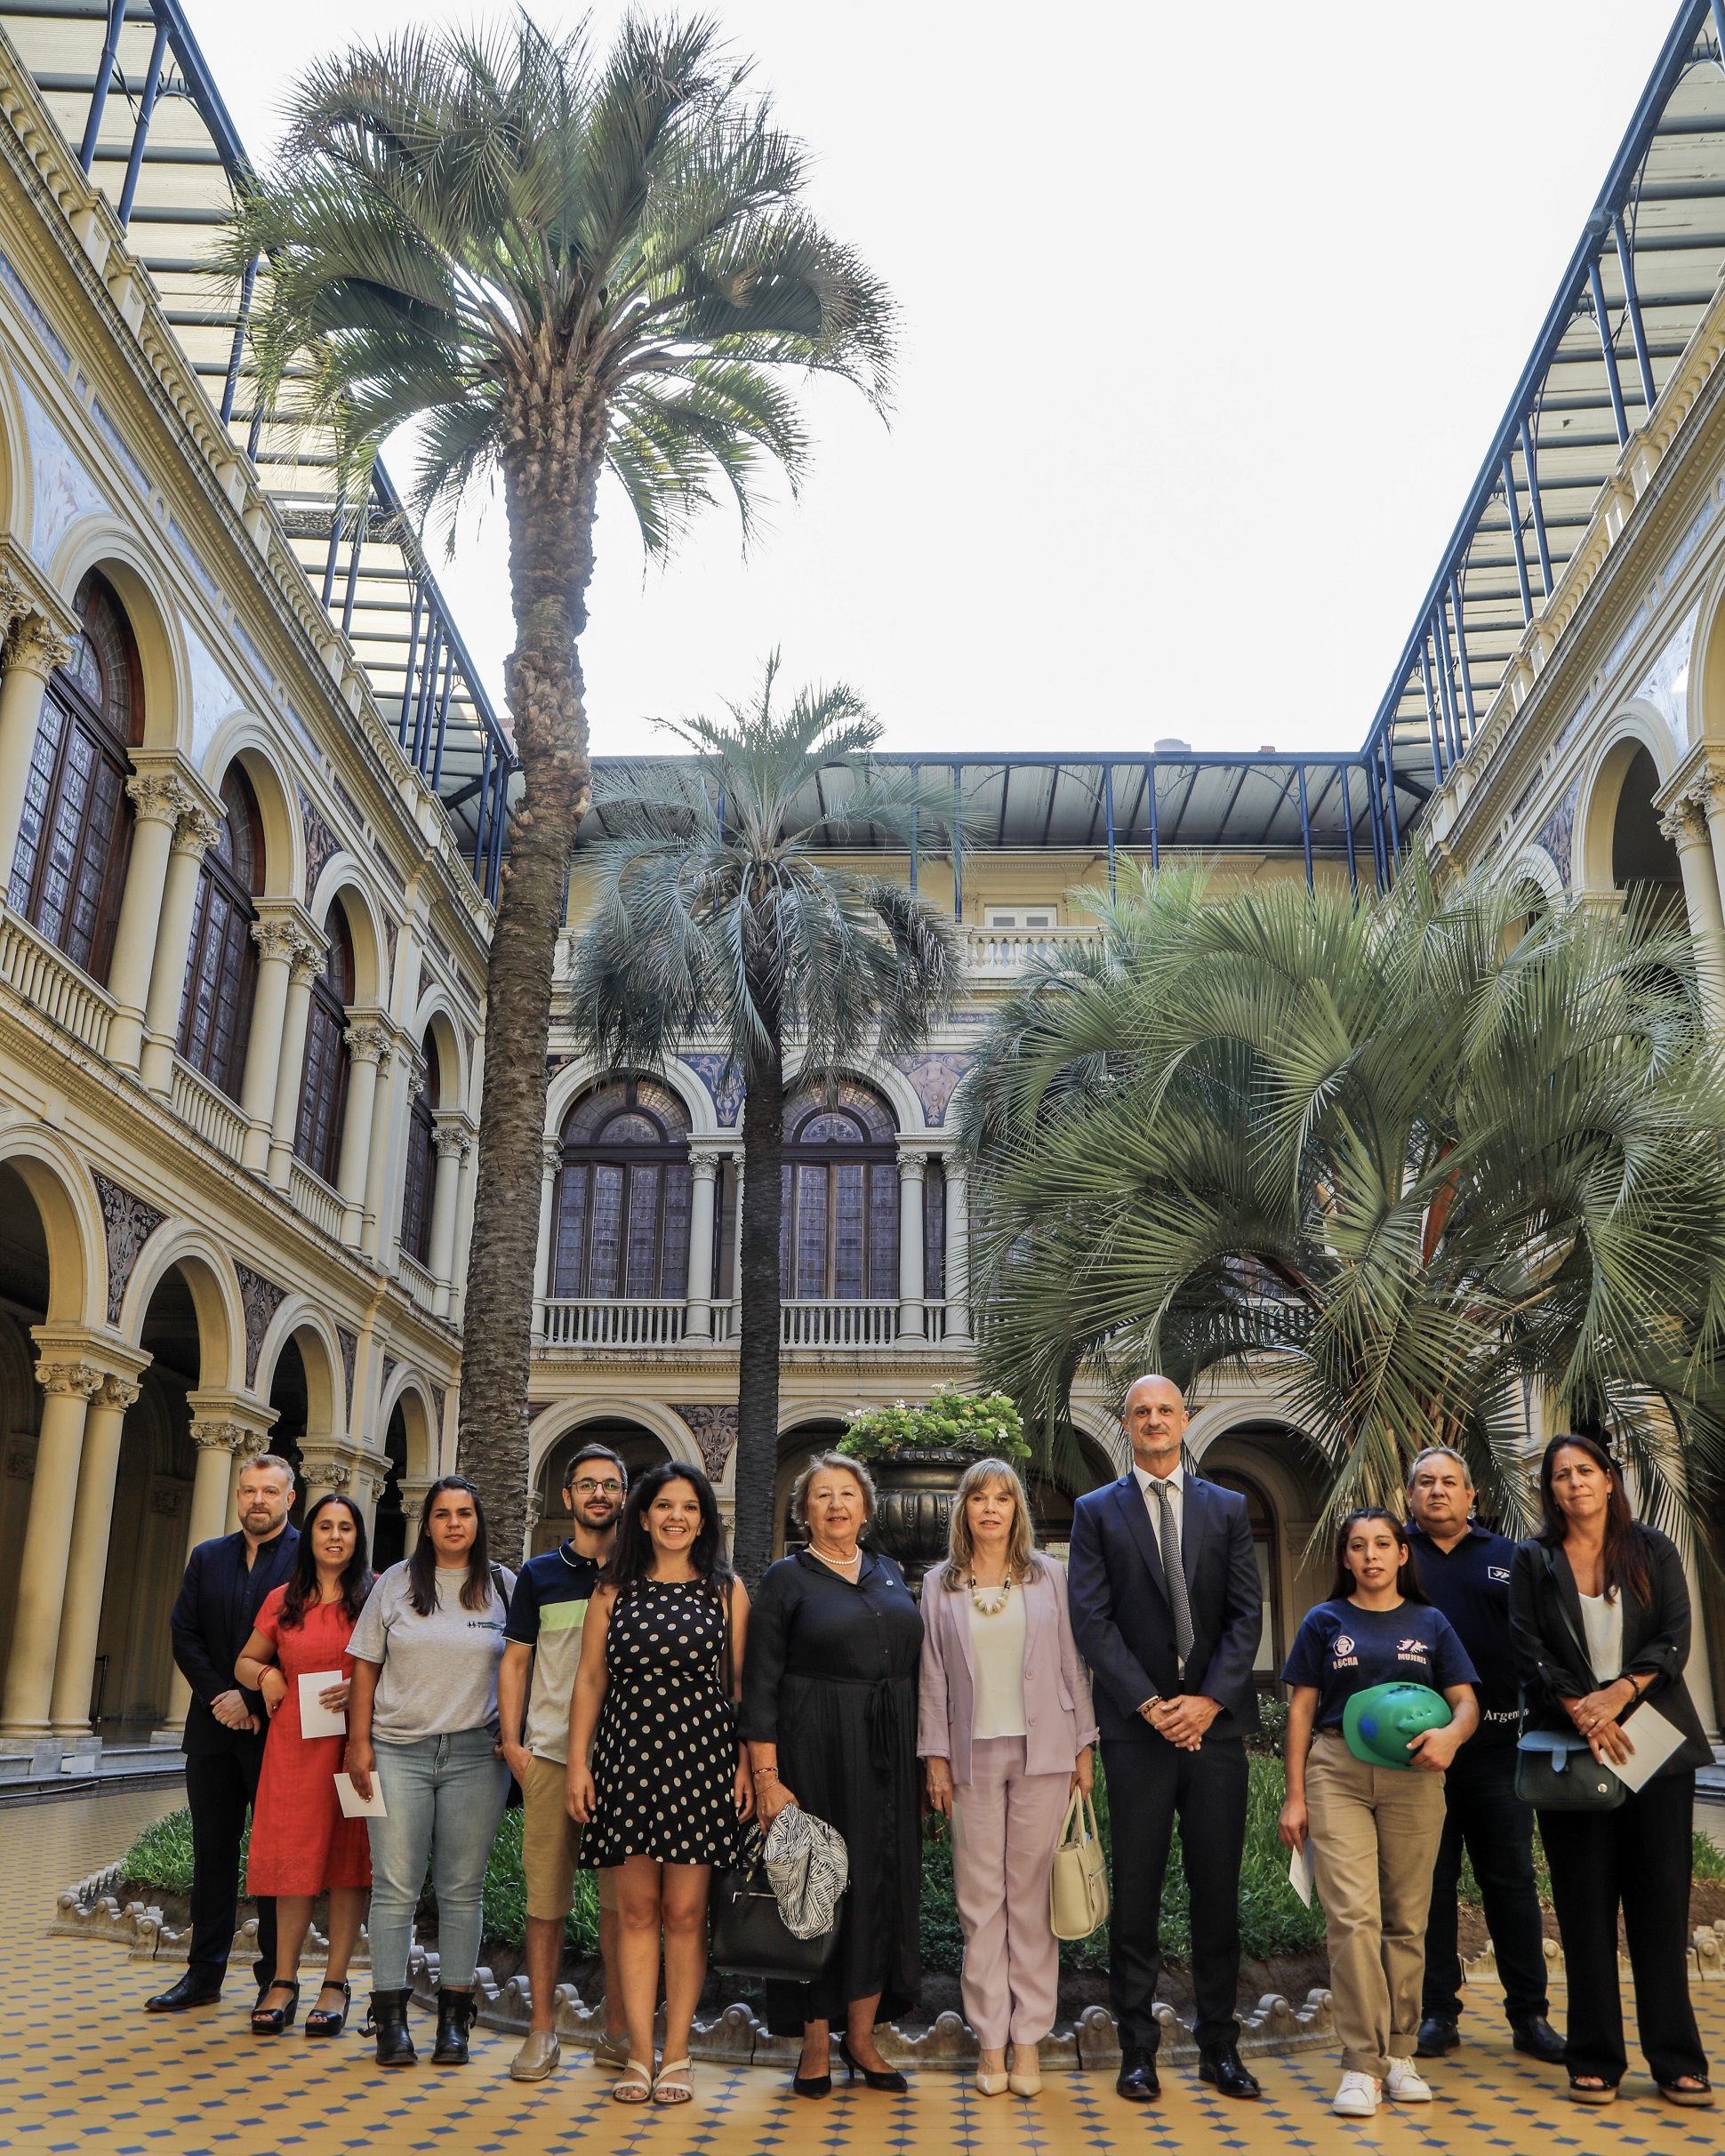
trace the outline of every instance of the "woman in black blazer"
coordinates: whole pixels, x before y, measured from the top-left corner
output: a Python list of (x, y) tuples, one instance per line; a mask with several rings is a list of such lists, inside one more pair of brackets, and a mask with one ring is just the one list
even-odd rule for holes
[(1542, 1531), (1518, 1549), (1512, 1573), (1509, 1614), (1527, 1727), (1581, 1733), (1600, 1761), (1620, 1764), (1633, 1754), (1633, 1711), (1649, 1702), (1685, 1739), (1653, 1778), (1614, 1811), (1539, 1811), (1569, 1983), (1567, 2063), (1572, 2099), (1594, 2105), (1613, 2102), (1626, 2064), (1616, 1956), (1619, 1905), (1629, 1949), (1641, 2042), (1662, 2096), (1678, 2104), (1705, 2107), (1713, 2102), (1689, 1990), (1688, 1926), (1696, 1768), (1713, 1758), (1683, 1677), (1690, 1644), (1691, 1607), (1679, 1551), (1666, 1535), (1633, 1519), (1620, 1472), (1604, 1447), (1586, 1436), (1554, 1438), (1541, 1462)]

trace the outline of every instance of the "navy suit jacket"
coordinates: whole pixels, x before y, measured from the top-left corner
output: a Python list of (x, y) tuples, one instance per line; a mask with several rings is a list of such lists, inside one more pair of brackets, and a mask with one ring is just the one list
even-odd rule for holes
[(1253, 1671), (1263, 1625), (1262, 1591), (1245, 1497), (1187, 1473), (1183, 1479), (1182, 1552), (1194, 1640), (1183, 1676), (1178, 1670), (1173, 1619), (1158, 1542), (1136, 1479), (1129, 1471), (1120, 1480), (1080, 1497), (1075, 1509), (1068, 1563), (1069, 1602), (1074, 1637), (1093, 1673), (1095, 1713), (1103, 1740), (1154, 1737), (1137, 1709), (1152, 1695), (1205, 1695), (1218, 1701), (1221, 1710), (1209, 1734), (1226, 1738), (1258, 1727), (1257, 1692)]
[[(213, 1714), (210, 1703), (221, 1694), (237, 1688), (235, 1665), (266, 1597), (290, 1576), (300, 1536), (291, 1525), (261, 1548), (248, 1570), (244, 1535), (238, 1532), (195, 1545), (171, 1617), (173, 1659), (193, 1690), (181, 1748), (189, 1755), (233, 1751), (262, 1743), (262, 1735), (227, 1729)], [(258, 1695), (247, 1694), (248, 1703), (261, 1720), (264, 1708)]]

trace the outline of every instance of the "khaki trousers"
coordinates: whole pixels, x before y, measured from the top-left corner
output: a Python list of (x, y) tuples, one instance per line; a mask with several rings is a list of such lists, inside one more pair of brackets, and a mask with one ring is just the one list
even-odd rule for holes
[(1407, 2060), (1414, 2052), (1420, 2018), (1425, 1929), (1433, 1868), (1445, 1823), (1444, 1776), (1426, 1771), (1368, 1767), (1351, 1755), (1339, 1732), (1326, 1730), (1312, 1740), (1306, 1769), (1307, 1803), (1317, 1888), (1325, 1914), (1335, 2024), (1343, 2043), (1343, 2069), (1384, 2079), (1391, 2056)]

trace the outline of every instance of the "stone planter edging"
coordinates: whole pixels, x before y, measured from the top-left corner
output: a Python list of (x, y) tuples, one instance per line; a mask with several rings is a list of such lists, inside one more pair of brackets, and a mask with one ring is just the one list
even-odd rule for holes
[[(135, 1901), (122, 1906), (116, 1893), (123, 1876), (116, 1862), (60, 1892), (48, 1935), (124, 1946), (131, 1960), (182, 1961), (189, 1950), (189, 1929), (175, 1928), (157, 1906)], [(1270, 1993), (1242, 2021), (1241, 2051), (1248, 2056), (1275, 2056), (1335, 2045), (1329, 1991), (1314, 1988), (1300, 2006)], [(735, 2003), (710, 2022), (695, 2024), (691, 2055), (712, 2064), (790, 2071), (799, 2056), (797, 2040), (773, 2037), (747, 2005)], [(959, 2014), (947, 2010), (925, 2030), (910, 2033), (890, 2025), (880, 2032), (881, 2051), (895, 2066), (927, 2071), (968, 2072), (976, 2063), (975, 2040)], [(1044, 2072), (1114, 2072), (1120, 2058), (1116, 2024), (1105, 2008), (1095, 2005), (1043, 2040), (1039, 2058)], [(525, 1973), (497, 1984), (488, 1967), (476, 1972), (477, 2022), (500, 2032), (526, 2033), (532, 1996)], [(585, 2005), (571, 1985), (558, 1987), (554, 2024), (560, 2041), (576, 2049), (591, 2049), (604, 2031), (603, 2007)], [(1725, 1934), (1703, 1926), (1693, 1934), (1689, 1959), (1691, 1981), (1725, 1981)], [(1191, 2030), (1170, 2006), (1158, 2002), (1162, 2055), (1175, 2063), (1197, 2057)], [(414, 1948), (408, 1972), (416, 2004), (435, 2007), (437, 1975), (437, 1953)], [(1494, 1985), (1498, 1980), (1494, 1953), (1488, 1943), (1482, 1954), (1464, 1963), (1464, 1980), (1471, 1985)], [(255, 1956), (255, 1920), (249, 1920), (235, 1932), (233, 1959), (246, 1963)], [(314, 1928), (308, 1939), (305, 1963), (314, 1968), (327, 1951), (327, 1940)], [(1550, 1981), (1561, 1984), (1565, 1975), (1555, 1942), (1545, 1942)], [(355, 1974), (369, 1970), (369, 1948), (363, 1931), (352, 1966)]]

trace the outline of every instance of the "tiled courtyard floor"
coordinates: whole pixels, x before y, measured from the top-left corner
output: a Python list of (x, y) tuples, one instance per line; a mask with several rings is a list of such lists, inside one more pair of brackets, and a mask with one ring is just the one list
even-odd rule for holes
[[(180, 2018), (146, 2017), (140, 2009), (153, 1973), (116, 1947), (44, 1936), (57, 1889), (110, 1860), (172, 1796), (118, 1793), (0, 1811), (0, 2148), (42, 2156), (262, 2156), (266, 2151), (461, 2152), (461, 2156), (666, 2155), (683, 2149), (718, 2156), (1039, 2156), (1047, 2150), (1285, 2152), (1339, 2150), (1601, 2156), (1648, 2150), (1694, 2156), (1725, 2151), (1725, 2112), (1680, 2112), (1658, 2103), (1644, 2076), (1634, 2072), (1614, 2110), (1587, 2113), (1561, 2100), (1561, 2074), (1517, 2058), (1489, 2011), (1479, 2014), (1464, 2052), (1433, 2072), (1440, 2100), (1350, 2127), (1327, 2113), (1335, 2066), (1326, 2052), (1261, 2063), (1265, 2100), (1256, 2105), (1221, 2103), (1183, 2070), (1169, 2072), (1159, 2107), (1131, 2110), (1100, 2076), (1050, 2077), (1039, 2101), (981, 2100), (966, 2080), (926, 2073), (902, 2099), (839, 2088), (824, 2104), (795, 2101), (779, 2074), (698, 2068), (696, 2104), (678, 2111), (626, 2111), (608, 2102), (609, 2076), (576, 2064), (537, 2088), (510, 2084), (505, 2072), (516, 2040), (477, 2031), (469, 2068), (379, 2076), (357, 2037), (312, 2047), (300, 2034), (268, 2045), (250, 2040), (243, 2020), (250, 1987), (233, 1983), (229, 2004)], [(1725, 2064), (1725, 1984), (1698, 1990), (1703, 2030), (1714, 2060)]]

